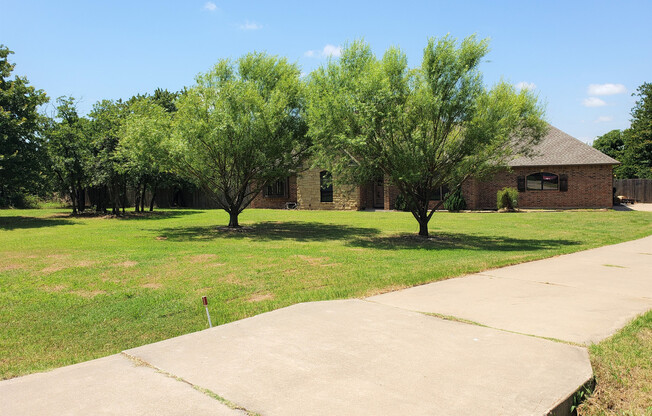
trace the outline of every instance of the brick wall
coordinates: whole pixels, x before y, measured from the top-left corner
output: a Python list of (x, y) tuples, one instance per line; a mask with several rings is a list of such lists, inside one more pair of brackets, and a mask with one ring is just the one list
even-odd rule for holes
[(301, 172), (297, 177), (296, 185), (298, 208), (301, 209), (324, 210), (357, 210), (364, 209), (365, 195), (361, 192), (360, 187), (351, 187), (335, 184), (333, 186), (333, 202), (321, 202), (320, 181), (320, 173), (322, 169), (315, 168)]
[(504, 172), (496, 174), (492, 179), (482, 181), (471, 180), (464, 184), (462, 190), (469, 209), (496, 209), (497, 191), (505, 187), (517, 188), (517, 177), (539, 172), (549, 172), (558, 175), (564, 174), (568, 176), (568, 191), (564, 192), (557, 190), (527, 190), (519, 193), (519, 207), (524, 208), (607, 208), (612, 206), (612, 197), (613, 177), (611, 165), (579, 165), (572, 166), (515, 167), (512, 172)]
[(297, 203), (297, 176), (290, 176), (288, 179), (288, 189), (285, 197), (264, 196), (264, 192), (259, 193), (250, 204), (250, 208), (284, 209), (287, 202)]
[(396, 186), (392, 185), (388, 177), (385, 177), (384, 186), (384, 210), (395, 210), (395, 202), (400, 192)]

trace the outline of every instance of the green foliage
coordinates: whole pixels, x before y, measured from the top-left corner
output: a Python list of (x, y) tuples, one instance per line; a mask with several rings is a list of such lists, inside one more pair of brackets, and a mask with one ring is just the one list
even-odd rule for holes
[(629, 164), (635, 167), (635, 173), (636, 177), (645, 178), (652, 178), (652, 83), (644, 83), (637, 89), (637, 93), (632, 95), (640, 97), (633, 108), (631, 113), (632, 117), (630, 130), (626, 147), (625, 156)]
[(84, 190), (89, 184), (91, 179), (89, 174), (92, 161), (92, 147), (90, 137), (90, 126), (88, 120), (78, 115), (74, 97), (59, 97), (57, 101), (57, 110), (56, 117), (58, 121), (53, 121), (48, 128), (46, 133), (47, 141), (47, 148), (52, 170), (55, 174), (61, 191), (71, 199), (73, 213), (84, 210)]
[[(136, 211), (139, 211), (138, 201), (144, 207), (145, 192), (148, 182), (151, 186), (153, 195), (158, 184), (164, 180), (164, 173), (171, 168), (169, 152), (164, 143), (171, 135), (172, 112), (177, 110), (173, 103), (165, 107), (159, 104), (160, 101), (153, 98), (142, 97), (132, 101), (129, 107), (130, 112), (121, 127), (119, 144), (116, 150), (116, 158), (122, 162), (117, 171), (126, 174), (135, 188), (137, 196), (136, 203)], [(153, 211), (153, 204), (151, 204), (149, 209)]]
[(614, 168), (614, 174), (618, 179), (635, 178), (652, 178), (652, 83), (644, 83), (637, 89), (637, 93), (631, 95), (640, 97), (632, 110), (631, 127), (623, 131), (613, 130), (597, 138), (593, 143), (593, 147), (618, 160), (622, 164)]
[(226, 60), (219, 61), (212, 70), (197, 77), (197, 85), (187, 90), (177, 101), (178, 110), (173, 124), (174, 134), (168, 143), (176, 173), (194, 182), (209, 193), (221, 207), (230, 214), (230, 226), (238, 226), (237, 218), (259, 192), (269, 183), (287, 176), (301, 166), (306, 157), (309, 145), (302, 113), (304, 104), (303, 87), (299, 79), (300, 71), (296, 65), (288, 63), (285, 58), (279, 58), (261, 53), (250, 53), (233, 62)]
[(15, 66), (7, 59), (13, 52), (0, 43), (0, 207), (22, 205), (29, 194), (44, 194), (48, 183), (45, 172), (47, 164), (40, 133), (44, 119), (37, 111), (38, 107), (48, 101), (46, 94), (41, 90), (34, 89), (26, 78), (18, 76), (10, 78)]
[(380, 60), (374, 56), (369, 45), (359, 41), (346, 46), (339, 61), (332, 61), (312, 73), (309, 80), (308, 120), (317, 155), (316, 163), (334, 173), (335, 180), (353, 184), (362, 184), (385, 174), (405, 197), (420, 226), (419, 235), (428, 235), (427, 225), (435, 210), (428, 207), (435, 190), (445, 185), (454, 188), (471, 176), (481, 177), (494, 172), (518, 154), (525, 154), (545, 133), (547, 125), (542, 119), (543, 111), (532, 92), (524, 90), (517, 93), (510, 84), (502, 82), (489, 89), (484, 87), (478, 66), (488, 50), (488, 41), (470, 37), (459, 43), (448, 36), (438, 40), (430, 39), (424, 51), (421, 67), (413, 69), (408, 68), (406, 55), (397, 48), (389, 48)]
[(518, 199), (519, 193), (517, 189), (512, 187), (505, 187), (497, 192), (497, 209), (504, 209), (508, 211), (514, 211), (518, 206)]
[(456, 212), (461, 211), (466, 209), (466, 202), (462, 194), (461, 189), (458, 188), (454, 191), (448, 194), (443, 204), (445, 209), (451, 212)]
[(407, 200), (406, 199), (403, 195), (404, 194), (398, 194), (396, 198), (394, 204), (394, 208), (395, 210), (404, 211), (410, 211)]

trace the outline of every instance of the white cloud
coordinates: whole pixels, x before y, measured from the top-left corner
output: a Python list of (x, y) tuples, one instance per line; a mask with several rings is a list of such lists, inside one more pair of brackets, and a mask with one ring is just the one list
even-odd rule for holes
[(588, 94), (593, 96), (598, 95), (613, 95), (625, 93), (627, 90), (623, 84), (617, 84), (607, 83), (605, 84), (590, 84), (588, 87)]
[(611, 116), (599, 116), (595, 121), (595, 123), (608, 122), (612, 121), (613, 119), (613, 117)]
[(304, 56), (314, 58), (337, 57), (341, 56), (342, 47), (330, 44), (326, 44), (322, 50), (309, 50), (304, 53)]
[(215, 3), (210, 1), (209, 1), (205, 3), (204, 8), (204, 9), (212, 12), (217, 10), (217, 7)]
[(589, 97), (585, 99), (584, 99), (582, 103), (585, 107), (598, 107), (605, 106), (606, 102), (596, 97)]
[(242, 30), (257, 30), (262, 29), (262, 25), (260, 25), (254, 22), (246, 21), (246, 22), (238, 27)]
[(337, 57), (341, 56), (341, 53), (342, 49), (340, 46), (336, 46), (329, 44), (328, 44), (323, 48), (322, 55), (325, 56), (332, 56)]
[(515, 83), (515, 87), (520, 90), (526, 89), (529, 90), (533, 90), (537, 88), (536, 84), (529, 82), (522, 81), (516, 84)]

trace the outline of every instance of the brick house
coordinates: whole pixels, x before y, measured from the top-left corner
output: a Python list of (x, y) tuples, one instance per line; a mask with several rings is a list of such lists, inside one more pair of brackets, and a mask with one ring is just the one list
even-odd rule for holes
[[(501, 172), (486, 180), (470, 179), (463, 184), (462, 191), (468, 209), (496, 209), (496, 192), (504, 187), (513, 187), (519, 189), (519, 206), (523, 208), (607, 208), (612, 206), (613, 196), (613, 166), (619, 162), (556, 128), (551, 126), (549, 132), (537, 146), (532, 157), (519, 157), (509, 163), (510, 169)], [(346, 187), (327, 185), (330, 181), (330, 174), (324, 170), (312, 168), (268, 186), (251, 204), (251, 208), (280, 208), (295, 207), (300, 209), (359, 210), (371, 208), (392, 210), (399, 191), (386, 180), (381, 180), (362, 186)]]

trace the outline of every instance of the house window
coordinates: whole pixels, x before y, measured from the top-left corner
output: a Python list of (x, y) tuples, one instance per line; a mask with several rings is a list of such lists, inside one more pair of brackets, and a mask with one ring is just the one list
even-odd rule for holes
[(433, 201), (440, 201), (449, 193), (449, 189), (448, 186), (444, 185), (434, 190), (434, 195), (431, 196), (430, 200)]
[(280, 179), (266, 186), (264, 190), (264, 196), (267, 197), (278, 198), (283, 197), (287, 197), (288, 182), (288, 178), (283, 178), (285, 179)]
[(527, 190), (559, 190), (559, 179), (558, 175), (552, 173), (546, 172), (541, 172), (539, 173), (535, 173), (527, 176), (526, 181)]
[(326, 171), (322, 171), (320, 174), (320, 202), (333, 202), (333, 193), (332, 176), (330, 172)]

